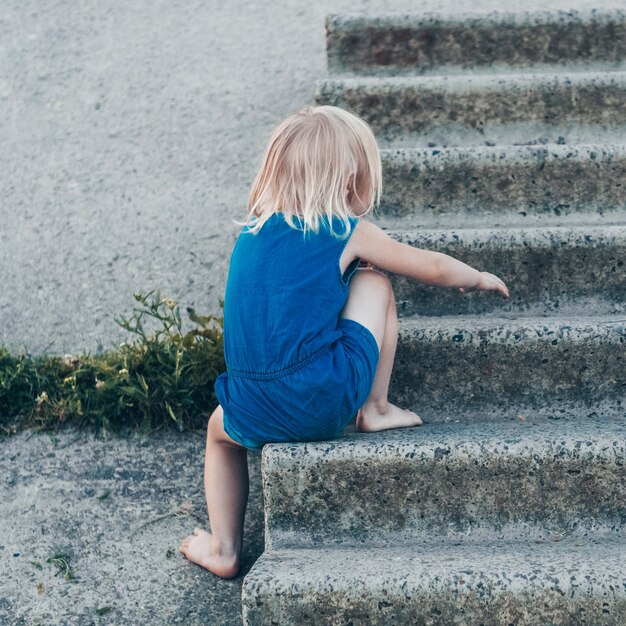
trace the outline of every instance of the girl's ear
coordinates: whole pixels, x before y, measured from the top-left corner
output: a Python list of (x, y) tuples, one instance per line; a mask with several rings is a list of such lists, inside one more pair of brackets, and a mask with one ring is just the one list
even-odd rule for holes
[(348, 180), (347, 189), (347, 198), (349, 203), (351, 202), (354, 195), (354, 177), (355, 176), (351, 175)]

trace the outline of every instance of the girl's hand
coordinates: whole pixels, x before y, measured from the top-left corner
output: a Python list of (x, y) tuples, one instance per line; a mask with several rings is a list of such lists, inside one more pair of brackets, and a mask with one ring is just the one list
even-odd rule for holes
[(489, 291), (498, 291), (503, 294), (504, 297), (509, 298), (509, 292), (504, 282), (499, 278), (493, 274), (486, 272), (480, 272), (480, 281), (477, 286), (468, 288), (458, 288), (463, 293), (469, 292), (474, 290)]

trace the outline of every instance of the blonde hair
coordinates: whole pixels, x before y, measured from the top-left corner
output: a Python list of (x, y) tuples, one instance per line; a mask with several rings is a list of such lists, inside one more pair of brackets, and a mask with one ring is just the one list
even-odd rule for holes
[[(325, 217), (332, 235), (339, 238), (346, 237), (350, 231), (349, 217), (355, 217), (347, 199), (349, 182), (355, 196), (363, 206), (357, 190), (364, 190), (370, 202), (361, 216), (369, 213), (373, 207), (379, 205), (382, 188), (382, 164), (378, 146), (371, 128), (361, 117), (337, 107), (328, 105), (313, 106), (308, 105), (291, 115), (274, 129), (263, 156), (262, 164), (251, 187), (248, 201), (246, 222), (238, 224), (247, 226), (255, 234), (274, 213), (283, 212), (288, 224), (295, 229), (294, 217), (299, 217), (305, 235), (308, 230), (318, 233), (320, 220)], [(345, 226), (344, 234), (339, 235), (333, 231), (333, 216), (340, 218)]]

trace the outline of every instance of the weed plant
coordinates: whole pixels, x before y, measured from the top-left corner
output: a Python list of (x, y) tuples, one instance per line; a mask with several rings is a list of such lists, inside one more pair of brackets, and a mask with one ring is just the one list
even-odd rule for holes
[(143, 434), (171, 426), (180, 431), (204, 427), (217, 402), (213, 389), (214, 380), (225, 368), (222, 330), (223, 316), (198, 316), (193, 308), (187, 307), (188, 316), (195, 327), (183, 334), (179, 305), (170, 298), (162, 298), (158, 289), (149, 292), (133, 294), (139, 306), (134, 308), (132, 316), (115, 318), (115, 322), (134, 336), (116, 348), (97, 354), (54, 356), (46, 354), (34, 357), (28, 354), (13, 355), (4, 347), (0, 346), (0, 435), (12, 434), (24, 428), (39, 430), (57, 430), (65, 423), (71, 423), (82, 429), (88, 427), (101, 434), (111, 431), (121, 434), (129, 430), (138, 430)]

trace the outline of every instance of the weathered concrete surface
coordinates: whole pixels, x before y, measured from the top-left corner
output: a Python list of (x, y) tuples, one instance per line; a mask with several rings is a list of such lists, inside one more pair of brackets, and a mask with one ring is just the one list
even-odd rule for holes
[(626, 147), (622, 145), (551, 145), (460, 148), (382, 150), (384, 191), (379, 212), (386, 216), (405, 217), (407, 222), (450, 224), (457, 227), (464, 223), (476, 226), (481, 222), (528, 223), (560, 222), (577, 220), (626, 219), (626, 194), (623, 189), (626, 178)]
[(626, 293), (626, 225), (594, 225), (573, 227), (483, 228), (389, 231), (393, 238), (418, 248), (442, 252), (462, 261), (479, 270), (497, 274), (509, 288), (510, 297), (506, 299), (499, 293), (472, 292), (463, 294), (457, 289), (426, 285), (401, 275), (391, 275), (400, 315), (444, 315), (512, 312), (538, 314), (579, 314), (626, 313), (624, 297)]
[[(239, 577), (226, 581), (188, 561), (177, 549), (183, 538), (197, 526), (209, 529), (203, 482), (205, 433), (157, 433), (142, 442), (141, 438), (97, 440), (92, 435), (68, 429), (55, 436), (25, 432), (0, 442), (0, 623), (4, 626), (77, 626), (130, 624), (141, 626), (179, 624), (187, 626), (241, 625), (240, 593), (243, 577), (263, 550), (263, 517), (259, 452), (249, 452), (250, 496), (245, 525), (243, 565)], [(56, 554), (68, 554), (75, 579), (66, 581), (46, 559)], [(111, 606), (111, 611), (99, 617), (96, 610)]]
[(575, 72), (567, 73), (433, 76), (427, 77), (386, 77), (334, 78), (317, 80), (316, 103), (339, 106), (361, 116), (370, 124), (382, 147), (411, 147), (447, 145), (489, 145), (551, 143), (603, 143), (621, 143), (616, 137), (625, 138), (626, 110), (626, 72)]
[(378, 433), (347, 433), (335, 441), (265, 445), (263, 452), (263, 476), (265, 503), (266, 546), (269, 550), (339, 544), (374, 545), (408, 545), (431, 541), (455, 540), (548, 539), (557, 535), (586, 539), (603, 534), (626, 536), (626, 418), (550, 422), (535, 420), (531, 414), (523, 421), (493, 423), (435, 424)]
[(626, 339), (626, 320), (623, 315), (575, 317), (481, 316), (418, 317), (402, 320), (397, 353), (391, 380), (390, 399), (401, 406), (412, 406), (425, 420), (446, 420), (452, 415), (461, 415), (466, 419), (499, 418), (527, 411), (552, 418), (621, 415), (626, 405), (626, 366), (624, 362)]
[[(394, 237), (420, 247), (439, 249), (504, 277), (515, 296), (507, 313), (493, 305), (498, 294), (471, 294), (458, 309), (452, 291), (425, 290), (408, 281), (396, 280), (402, 322), (389, 399), (402, 406), (411, 406), (426, 420), (424, 426), (388, 433), (356, 434), (352, 430), (335, 441), (268, 445), (263, 452), (267, 550), (247, 575), (242, 589), (245, 624), (564, 624), (622, 624), (626, 619), (626, 582), (623, 565), (626, 556), (625, 419), (626, 388), (624, 295), (624, 219), (620, 164), (612, 175), (610, 161), (622, 148), (611, 147), (602, 165), (593, 162), (603, 145), (626, 143), (626, 72), (582, 72), (579, 57), (565, 74), (537, 73), (341, 78), (319, 81), (315, 101), (350, 108), (373, 125), (388, 164), (398, 165), (397, 192), (384, 223)], [(477, 198), (462, 209), (463, 197), (483, 186), (487, 211), (497, 211), (511, 189), (511, 206), (494, 219), (500, 227), (472, 222), (483, 206)], [(513, 211), (534, 212), (537, 216), (553, 218), (530, 229), (507, 221)], [(475, 151), (441, 150), (431, 162), (425, 149), (397, 156), (396, 147), (472, 146)], [(549, 178), (556, 178), (555, 194), (574, 199), (560, 217), (549, 202)], [(431, 230), (419, 230), (428, 220), (411, 210), (422, 206), (432, 213)], [(514, 146), (557, 144), (550, 158), (536, 148)], [(446, 196), (438, 197), (450, 177), (459, 182)], [(500, 314), (471, 317), (472, 306)], [(589, 186), (568, 179), (591, 174)], [(522, 66), (532, 64), (528, 51), (521, 50)], [(539, 181), (538, 189), (522, 196), (522, 189)], [(435, 215), (451, 199), (449, 216)], [(585, 217), (574, 225), (567, 220), (572, 212)], [(487, 163), (502, 154), (502, 166)], [(579, 150), (565, 143), (585, 143)]]
[(133, 311), (133, 292), (157, 289), (200, 312), (218, 312), (225, 285), (229, 258), (239, 227), (231, 220), (243, 218), (249, 190), (271, 131), (283, 118), (313, 100), (315, 79), (326, 74), (324, 19), (330, 11), (409, 9), (433, 6), (434, 0), (324, 0), (312, 3), (293, 0), (275, 2), (196, 0), (157, 2), (146, 0), (72, 1), (3, 0), (0, 17), (0, 279), (0, 343), (39, 354), (46, 348), (57, 354), (95, 349), (128, 339), (113, 317)]
[(557, 542), (498, 542), (470, 545), (439, 542), (432, 546), (420, 542), (389, 548), (328, 548), (280, 550), (265, 553), (245, 580), (243, 589), (244, 623), (248, 626), (272, 624), (381, 626), (415, 624), (434, 626), (445, 624), (500, 626), (504, 624), (527, 626), (546, 624), (557, 626), (585, 625), (622, 626), (626, 620), (626, 579), (623, 565), (626, 549), (625, 541), (565, 539)]
[(604, 65), (607, 69), (622, 65), (626, 58), (626, 10), (604, 10), (599, 3), (597, 9), (552, 11), (514, 11), (504, 3), (502, 11), (479, 14), (474, 6), (472, 12), (402, 13), (359, 15), (330, 15), (325, 19), (329, 70), (334, 73), (349, 73), (373, 75), (410, 73), (453, 72), (481, 69), (488, 71), (519, 71), (544, 65)]

